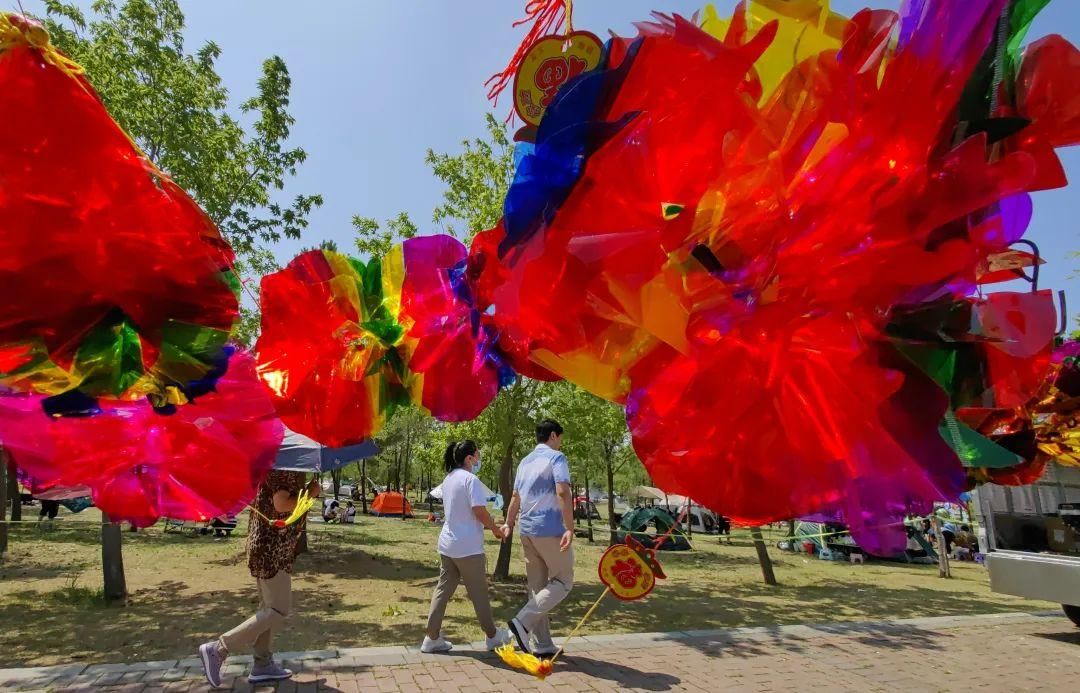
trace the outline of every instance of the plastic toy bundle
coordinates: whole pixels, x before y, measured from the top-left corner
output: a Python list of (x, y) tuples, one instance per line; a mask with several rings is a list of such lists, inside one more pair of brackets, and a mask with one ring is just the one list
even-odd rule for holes
[(516, 376), (500, 355), (493, 336), (474, 307), (465, 277), (466, 248), (451, 236), (437, 235), (410, 239), (395, 247), (387, 257), (364, 262), (330, 251), (310, 251), (294, 259), (284, 270), (264, 278), (262, 286), (262, 331), (257, 347), (260, 376), (271, 392), (280, 416), (289, 427), (331, 447), (355, 443), (377, 434), (387, 415), (397, 406), (416, 404), (441, 421), (463, 421), (478, 417), (500, 388)]
[(256, 375), (252, 358), (239, 351), (230, 358), (228, 371), (215, 381), (215, 389), (169, 412), (155, 407), (148, 401), (103, 400), (94, 416), (54, 418), (42, 413), (42, 394), (11, 394), (0, 398), (0, 438), (18, 466), (31, 479), (34, 490), (89, 486), (95, 504), (114, 521), (124, 520), (141, 527), (155, 523), (159, 517), (202, 520), (240, 511), (253, 496), (274, 461), (284, 430)]
[(0, 12), (0, 220), (0, 284), (4, 289), (0, 320), (0, 441), (38, 491), (82, 485), (91, 489), (96, 503), (112, 518), (145, 526), (161, 516), (199, 520), (238, 510), (249, 499), (272, 462), (283, 431), (247, 357), (226, 344), (238, 311), (231, 249), (194, 201), (150, 162), (108, 114), (79, 66), (53, 48), (43, 27), (24, 17)]
[(17, 15), (0, 13), (0, 123), (0, 216), (4, 227), (0, 239), (0, 283), (6, 292), (0, 311), (0, 384), (50, 395), (77, 392), (93, 397), (136, 399), (149, 395), (175, 399), (169, 388), (182, 388), (220, 365), (226, 340), (239, 311), (231, 283), (233, 253), (200, 208), (142, 154), (106, 111), (79, 68), (50, 45), (43, 28)]
[(1058, 36), (1041, 40), (1020, 55), (1017, 48), (1039, 3), (985, 0), (963, 3), (908, 1), (898, 13), (867, 9), (848, 19), (830, 12), (825, 2), (761, 2), (744, 3), (728, 21), (706, 13), (704, 26), (660, 15), (633, 39), (611, 39), (599, 67), (563, 85), (540, 122), (535, 143), (520, 144), (517, 174), (506, 201), (504, 225), (479, 237), (472, 254), (500, 264), (490, 296), (499, 330), (518, 335), (535, 363), (604, 397), (625, 403), (636, 450), (656, 483), (752, 525), (821, 510), (840, 511), (872, 544), (874, 529), (899, 521), (908, 509), (955, 498), (968, 484), (964, 465), (978, 467), (978, 448), (959, 435), (958, 409), (974, 406), (1012, 407), (1034, 394), (1046, 373), (1056, 322), (1049, 292), (969, 298), (995, 259), (1021, 237), (1031, 215), (1028, 192), (1064, 182), (1053, 148), (1078, 142), (1077, 51)]

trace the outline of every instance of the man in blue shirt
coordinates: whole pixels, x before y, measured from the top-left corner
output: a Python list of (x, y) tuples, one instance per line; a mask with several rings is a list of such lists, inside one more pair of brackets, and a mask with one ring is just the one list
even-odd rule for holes
[[(540, 656), (553, 655), (556, 651), (550, 635), (548, 613), (568, 595), (573, 585), (573, 502), (567, 458), (560, 452), (563, 429), (555, 420), (544, 420), (536, 428), (538, 446), (518, 464), (513, 495), (507, 510), (504, 536), (509, 536), (516, 522), (519, 526), (530, 598), (508, 625), (521, 650)], [(530, 636), (535, 639), (535, 646), (530, 643)]]

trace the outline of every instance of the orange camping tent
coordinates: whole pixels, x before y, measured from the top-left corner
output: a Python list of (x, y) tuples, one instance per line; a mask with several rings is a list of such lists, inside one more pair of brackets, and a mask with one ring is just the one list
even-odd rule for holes
[(371, 514), (375, 516), (392, 517), (413, 517), (411, 506), (401, 493), (392, 491), (388, 491), (378, 495), (374, 500), (371, 507)]

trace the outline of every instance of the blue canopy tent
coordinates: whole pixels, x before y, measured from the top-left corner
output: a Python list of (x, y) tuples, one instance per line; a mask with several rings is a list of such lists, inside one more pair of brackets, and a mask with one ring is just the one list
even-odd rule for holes
[(342, 467), (350, 463), (374, 456), (379, 453), (379, 448), (371, 439), (358, 444), (336, 448), (327, 447), (308, 437), (285, 428), (284, 436), (273, 466), (277, 470), (305, 472), (309, 473), (328, 472)]

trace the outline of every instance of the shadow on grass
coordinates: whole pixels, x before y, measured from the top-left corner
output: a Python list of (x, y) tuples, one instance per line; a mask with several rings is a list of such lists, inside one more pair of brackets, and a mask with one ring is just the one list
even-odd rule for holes
[[(254, 582), (249, 588), (215, 590), (213, 585), (190, 584), (177, 579), (167, 579), (151, 587), (132, 591), (126, 604), (105, 605), (98, 591), (77, 587), (44, 593), (31, 590), (8, 593), (0, 602), (0, 623), (23, 625), (0, 630), (0, 647), (6, 667), (29, 666), (46, 653), (62, 652), (66, 662), (122, 662), (194, 657), (199, 645), (247, 619), (259, 606)], [(347, 606), (339, 594), (308, 588), (294, 589), (294, 614), (274, 644), (277, 650), (290, 651), (350, 646), (360, 643), (402, 643), (415, 641), (420, 630), (415, 623), (386, 621), (350, 622), (338, 617)], [(358, 551), (348, 552), (346, 561), (333, 561), (342, 570), (347, 562), (353, 566), (349, 576), (399, 580), (399, 576), (426, 576), (431, 570), (427, 564), (404, 560), (371, 557)], [(322, 572), (322, 560), (316, 570)]]
[(81, 522), (59, 523), (52, 529), (43, 529), (31, 526), (15, 526), (10, 531), (10, 542), (19, 543), (29, 541), (64, 544), (100, 545), (100, 524)]
[(0, 564), (0, 580), (44, 580), (65, 577), (69, 577), (95, 565), (92, 561), (71, 561), (62, 564), (44, 565), (22, 565)]
[[(158, 572), (143, 570), (127, 606), (103, 606), (93, 590), (34, 590), (34, 580), (73, 574), (70, 564), (55, 569), (28, 561), (25, 567), (5, 565), (0, 576), (11, 577), (10, 592), (0, 599), (0, 622), (13, 625), (0, 629), (0, 649), (5, 663), (14, 666), (57, 661), (130, 661), (192, 657), (198, 645), (247, 618), (258, 607), (255, 586), (248, 582), (243, 538), (235, 536), (230, 545), (213, 544), (208, 537), (124, 533), (125, 553), (130, 547)], [(918, 587), (816, 578), (812, 584), (781, 585), (776, 588), (748, 582), (725, 584), (724, 571), (744, 572), (757, 558), (719, 553), (664, 553), (671, 577), (643, 602), (621, 603), (609, 596), (583, 631), (584, 633), (707, 630), (797, 623), (827, 623), (853, 619), (870, 622), (883, 619), (1015, 611), (1016, 604), (989, 595), (934, 588), (934, 568), (896, 564), (889, 566), (889, 573), (912, 573), (904, 578)], [(311, 532), (310, 553), (299, 558), (294, 586), (295, 614), (278, 639), (277, 650), (308, 650), (378, 644), (416, 644), (422, 636), (426, 605), (439, 574), (432, 532), (413, 523), (385, 520), (385, 532), (379, 524), (335, 527), (333, 531)], [(686, 642), (713, 656), (752, 656), (777, 647), (795, 653), (806, 647), (806, 641), (778, 630), (759, 633), (755, 638), (703, 638)], [(551, 616), (555, 634), (564, 636), (601, 593), (594, 568), (578, 565), (581, 582)], [(488, 587), (497, 621), (509, 619), (527, 598), (519, 551), (515, 553), (509, 582), (492, 583)], [(882, 648), (923, 648), (930, 637), (917, 629), (867, 626), (853, 636)], [(449, 616), (444, 626), (450, 640), (477, 640), (471, 606), (462, 611), (465, 590), (459, 588), (456, 615)], [(621, 688), (623, 680), (644, 674), (616, 669), (607, 672)], [(414, 536), (394, 535), (399, 524), (414, 524)], [(778, 567), (789, 561), (795, 568), (802, 556), (777, 556)], [(62, 546), (47, 543), (40, 551), (62, 555)], [(489, 569), (495, 567), (492, 547), (488, 547)], [(79, 545), (81, 568), (88, 566)], [(672, 682), (656, 681), (656, 686), (675, 686)], [(179, 550), (184, 545), (208, 550)], [(87, 533), (97, 545), (97, 533)]]
[(1056, 633), (1035, 633), (1036, 637), (1042, 638), (1070, 645), (1080, 646), (1080, 629), (1073, 629), (1075, 630)]
[[(791, 624), (834, 624), (815, 627), (822, 633), (843, 632), (858, 642), (884, 649), (932, 650), (942, 645), (942, 639), (952, 637), (914, 627), (871, 623), (836, 624), (847, 619), (861, 621), (1015, 611), (1016, 606), (979, 596), (912, 588), (858, 588), (839, 581), (827, 580), (811, 586), (743, 586), (727, 588), (719, 598), (715, 590), (682, 583), (662, 584), (646, 601), (622, 603), (610, 598), (601, 603), (586, 632), (655, 632), (722, 629), (757, 626), (767, 628), (751, 638), (707, 637), (683, 641), (711, 656), (755, 656), (779, 649), (791, 652), (802, 652), (808, 644), (805, 637), (783, 632), (777, 626)], [(603, 592), (599, 585), (578, 585), (552, 615), (552, 629), (556, 635), (566, 635), (579, 617)], [(524, 601), (524, 591), (514, 597), (503, 590), (492, 590), (492, 602), (497, 614), (510, 614)]]

